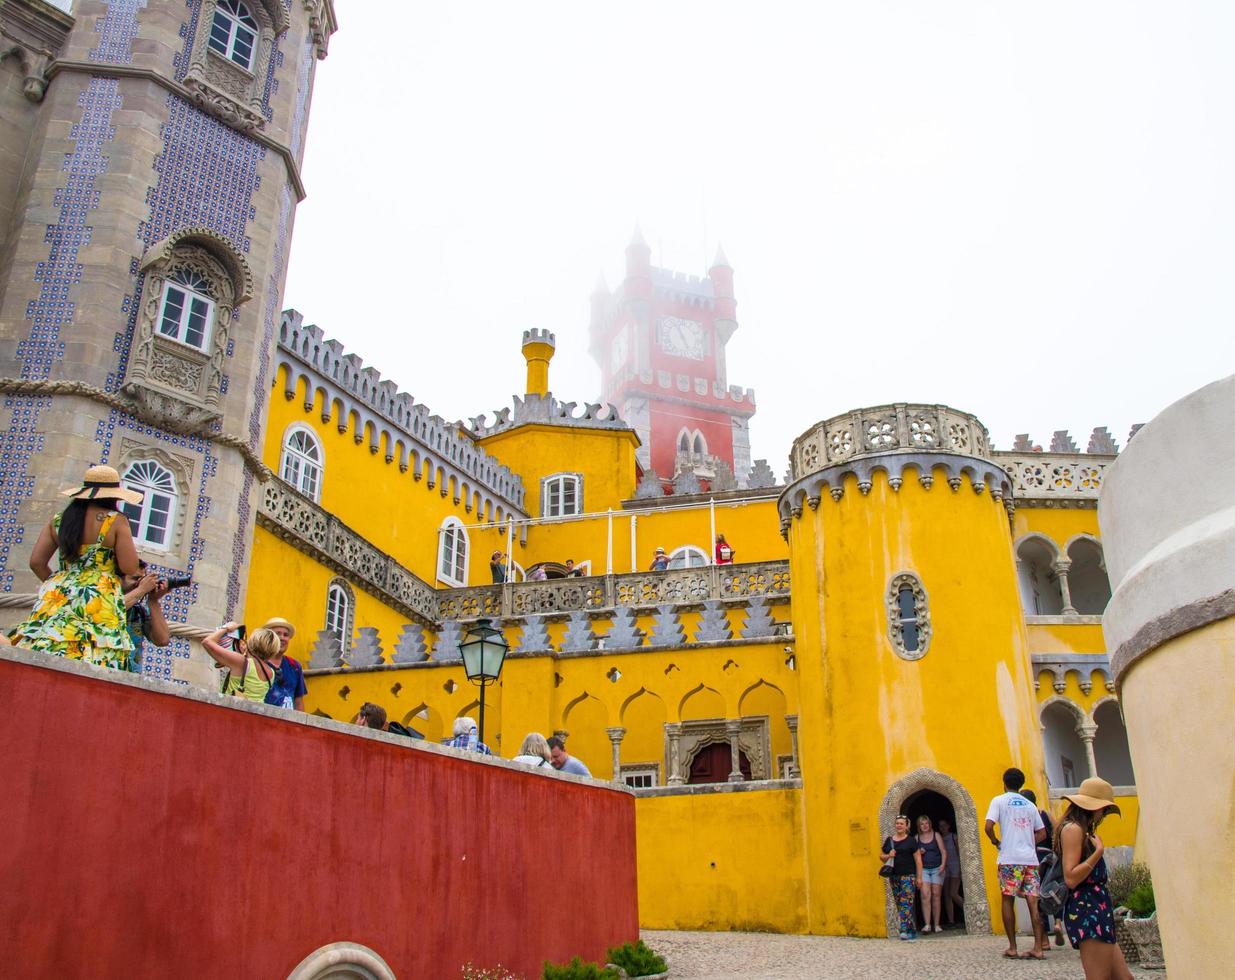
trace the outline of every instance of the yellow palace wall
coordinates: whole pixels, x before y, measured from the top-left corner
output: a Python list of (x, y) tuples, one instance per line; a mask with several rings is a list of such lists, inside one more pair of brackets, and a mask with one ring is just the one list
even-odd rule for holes
[[(882, 835), (876, 816), (892, 785), (918, 769), (933, 770), (959, 782), (973, 800), (974, 813), (957, 812), (958, 832), (984, 819), (987, 801), (1001, 791), (1000, 774), (1010, 765), (1020, 765), (1034, 784), (1045, 786), (1041, 742), (1006, 513), (988, 494), (975, 494), (966, 477), (954, 492), (937, 473), (933, 489), (924, 489), (911, 471), (895, 492), (880, 469), (868, 494), (861, 494), (852, 475), (839, 502), (827, 498), (793, 522), (790, 533), (795, 625), (802, 700), (820, 705), (812, 726), (801, 728), (800, 747), (808, 825), (807, 862), (811, 884), (811, 932), (885, 935), (884, 884), (875, 874)], [(885, 600), (891, 577), (904, 570), (916, 575), (927, 592), (933, 636), (922, 659), (904, 660), (891, 649)], [(990, 908), (999, 907), (994, 853), (986, 843), (981, 872)]]

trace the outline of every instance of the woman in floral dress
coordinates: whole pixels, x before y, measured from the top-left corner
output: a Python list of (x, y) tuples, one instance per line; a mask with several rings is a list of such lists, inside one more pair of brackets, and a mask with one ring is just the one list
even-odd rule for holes
[[(31, 554), (30, 567), (43, 583), (32, 616), (9, 632), (12, 643), (23, 648), (118, 669), (126, 669), (133, 645), (126, 628), (121, 575), (137, 573), (139, 560), (127, 519), (114, 509), (118, 500), (139, 504), (143, 494), (121, 487), (118, 472), (109, 466), (94, 466), (87, 471), (82, 486), (66, 492), (73, 502), (43, 528)], [(58, 552), (60, 570), (53, 573), (50, 562)]]
[(1107, 887), (1108, 874), (1103, 855), (1104, 845), (1095, 830), (1109, 812), (1121, 813), (1114, 801), (1113, 787), (1102, 778), (1092, 777), (1083, 781), (1077, 793), (1063, 796), (1069, 806), (1055, 832), (1054, 847), (1061, 860), (1065, 882), (1070, 890), (1063, 911), (1064, 926), (1072, 946), (1080, 951), (1082, 966), (1087, 980), (1132, 980), (1132, 975), (1117, 944), (1112, 904)]

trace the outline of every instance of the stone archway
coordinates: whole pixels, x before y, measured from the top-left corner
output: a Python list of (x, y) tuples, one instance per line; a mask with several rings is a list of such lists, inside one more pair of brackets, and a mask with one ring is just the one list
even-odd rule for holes
[[(961, 862), (965, 925), (967, 934), (990, 935), (991, 922), (983, 871), (977, 810), (971, 796), (958, 781), (935, 770), (919, 768), (891, 785), (880, 806), (879, 813), (880, 843), (893, 832), (893, 824), (905, 800), (921, 790), (931, 790), (947, 798), (953, 808), (956, 819), (955, 831)], [(890, 889), (886, 889), (885, 915), (889, 939), (898, 935), (897, 916)]]
[(289, 975), (287, 980), (395, 980), (395, 974), (381, 956), (367, 946), (347, 941), (340, 941), (322, 947), (310, 954)]

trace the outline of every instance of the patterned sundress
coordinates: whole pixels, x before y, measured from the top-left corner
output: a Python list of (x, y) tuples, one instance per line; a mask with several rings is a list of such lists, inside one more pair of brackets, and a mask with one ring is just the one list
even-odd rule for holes
[(1114, 944), (1116, 940), (1113, 908), (1107, 887), (1108, 873), (1104, 858), (1100, 858), (1090, 875), (1070, 892), (1065, 905), (1063, 919), (1066, 932), (1073, 948), (1078, 950), (1082, 941), (1093, 940)]
[[(75, 560), (65, 565), (61, 558), (61, 569), (42, 583), (32, 616), (9, 632), (13, 643), (23, 648), (122, 670), (126, 670), (133, 645), (127, 629), (121, 577), (116, 565), (114, 551), (102, 543), (118, 514), (111, 514), (104, 519), (97, 539)], [(58, 515), (52, 525), (58, 534), (60, 519)]]

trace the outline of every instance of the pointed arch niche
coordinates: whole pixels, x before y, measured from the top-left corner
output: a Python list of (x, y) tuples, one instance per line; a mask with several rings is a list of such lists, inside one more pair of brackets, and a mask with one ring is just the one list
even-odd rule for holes
[[(935, 770), (919, 768), (892, 784), (881, 803), (878, 816), (880, 845), (893, 831), (894, 820), (910, 797), (925, 790), (940, 794), (952, 805), (956, 821), (955, 831), (961, 863), (966, 934), (990, 936), (991, 922), (984, 881), (977, 811), (972, 797), (958, 781)], [(885, 915), (888, 937), (895, 938), (898, 933), (897, 915), (890, 888), (885, 888)]]

